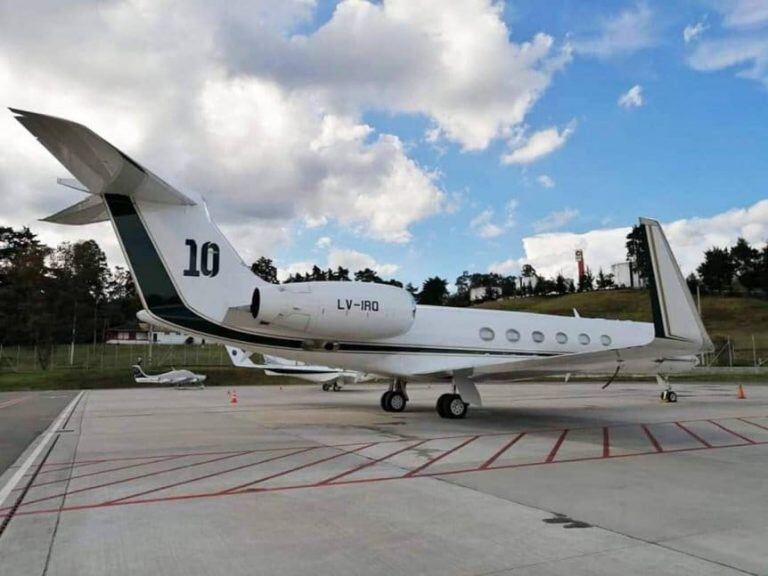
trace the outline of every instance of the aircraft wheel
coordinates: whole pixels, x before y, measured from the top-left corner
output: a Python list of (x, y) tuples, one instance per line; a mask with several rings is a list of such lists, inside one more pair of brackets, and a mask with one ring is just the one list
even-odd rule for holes
[(677, 395), (674, 391), (670, 390), (667, 394), (667, 401), (672, 403), (676, 403), (677, 401)]
[(667, 402), (667, 398), (668, 392), (669, 391), (665, 390), (660, 393), (660, 399), (665, 402)]
[(402, 392), (398, 391), (393, 391), (388, 394), (387, 400), (386, 398), (385, 402), (387, 406), (385, 409), (390, 412), (401, 412), (405, 409), (407, 402), (405, 396)]
[(386, 411), (390, 411), (389, 408), (389, 396), (394, 392), (390, 391), (385, 391), (381, 397), (380, 403), (382, 410)]
[(322, 386), (322, 390), (325, 391), (329, 391), (330, 389), (330, 384), (326, 383), (323, 383)]
[(456, 394), (453, 394), (448, 402), (446, 402), (447, 413), (449, 418), (458, 419), (464, 418), (466, 416), (468, 409), (468, 404), (464, 402), (460, 395)]
[(443, 418), (448, 418), (447, 402), (452, 398), (453, 394), (446, 393), (439, 397), (436, 403), (436, 410), (439, 416)]

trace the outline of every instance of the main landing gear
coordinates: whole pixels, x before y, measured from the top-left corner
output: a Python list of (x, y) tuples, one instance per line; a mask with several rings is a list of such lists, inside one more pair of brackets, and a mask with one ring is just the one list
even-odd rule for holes
[(660, 394), (660, 398), (662, 402), (671, 403), (676, 403), (678, 398), (677, 394), (672, 390), (671, 385), (668, 379), (660, 375), (656, 375), (658, 385), (666, 386), (665, 388)]
[(440, 396), (437, 401), (436, 406), (437, 413), (443, 418), (458, 419), (466, 417), (468, 410), (469, 404), (463, 401), (462, 397), (458, 394), (454, 393), (447, 393)]
[(405, 408), (409, 399), (406, 390), (406, 381), (401, 379), (395, 379), (386, 392), (382, 395), (380, 403), (383, 410), (387, 412), (402, 412)]

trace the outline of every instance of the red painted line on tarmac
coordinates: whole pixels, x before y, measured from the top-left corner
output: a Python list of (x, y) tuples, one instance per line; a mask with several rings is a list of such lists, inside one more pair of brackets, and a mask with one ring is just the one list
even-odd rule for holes
[(0, 403), (0, 409), (13, 406), (21, 403), (28, 400), (33, 397), (31, 395), (27, 395), (22, 397), (16, 398)]
[(545, 463), (549, 463), (553, 462), (555, 458), (557, 453), (562, 445), (569, 430), (565, 428), (562, 432), (549, 454), (545, 460)]
[(686, 432), (692, 437), (701, 443), (708, 448), (712, 448), (711, 444), (689, 429), (679, 422), (674, 422), (677, 426)]
[(647, 425), (643, 424), (642, 423), (641, 427), (645, 433), (649, 440), (653, 446), (656, 452), (665, 452), (661, 446), (657, 440), (650, 431)]
[[(136, 464), (132, 464), (96, 471), (67, 477), (62, 479), (33, 484), (32, 488), (40, 487), (69, 481), (71, 480), (103, 474), (143, 466), (164, 462), (175, 459), (183, 458), (185, 456), (168, 456), (149, 461)], [(55, 471), (65, 470), (68, 468), (64, 467)]]
[(453, 448), (430, 460), (426, 463), (410, 471), (403, 476), (405, 477), (411, 477), (419, 473), (431, 465), (441, 460), (451, 454), (464, 447), (475, 440), (480, 436), (477, 435), (472, 437), (471, 437), (462, 443)]
[(603, 427), (603, 453), (601, 457), (606, 458), (610, 457), (610, 450), (609, 431), (609, 427)]
[(61, 462), (47, 463), (46, 466), (60, 466), (67, 467), (74, 463), (76, 465), (89, 465), (101, 463), (107, 463), (123, 461), (127, 461), (144, 460), (154, 458), (166, 458), (192, 456), (204, 456), (215, 455), (238, 454), (245, 451), (254, 453), (276, 451), (280, 450), (304, 448), (309, 446), (285, 446), (287, 447), (266, 448), (243, 450), (207, 451), (192, 452), (168, 454), (157, 454), (129, 457), (123, 457), (75, 461), (71, 462)]
[(487, 469), (503, 454), (511, 447), (519, 441), (527, 433), (521, 432), (510, 441), (508, 442), (479, 467), (479, 469)]
[(365, 463), (357, 467), (327, 479), (318, 484), (327, 484), (335, 481), (341, 478), (352, 474), (398, 455), (404, 452), (415, 448), (429, 441), (428, 439), (424, 439), (394, 452), (383, 457), (378, 458)]
[(182, 465), (167, 469), (147, 473), (119, 480), (108, 482), (71, 491), (67, 491), (54, 495), (23, 502), (20, 506), (26, 506), (44, 501), (58, 498), (102, 488), (149, 477), (171, 472), (220, 461), (237, 456), (249, 454), (251, 451), (243, 451), (238, 453), (205, 460), (200, 462)]
[(246, 492), (251, 491), (258, 491), (264, 489), (253, 488), (249, 488), (250, 486), (279, 477), (319, 464), (347, 455), (363, 450), (377, 444), (377, 442), (373, 442), (360, 447), (354, 450), (342, 452), (331, 456), (296, 467), (292, 469), (277, 473), (243, 484), (222, 491), (222, 493), (233, 493), (237, 491), (242, 491)]
[[(15, 515), (32, 515), (80, 511), (126, 505), (153, 504), (228, 496), (233, 496), (257, 493), (282, 491), (313, 488), (343, 487), (348, 485), (363, 484), (404, 479), (404, 476), (391, 476), (387, 477), (351, 480), (343, 480), (332, 483), (312, 483), (252, 489), (237, 491), (222, 491), (186, 494), (145, 499), (119, 501), (113, 504), (107, 503), (99, 503), (85, 504), (30, 511), (20, 511)], [(606, 459), (628, 458), (639, 456), (659, 455), (663, 456), (677, 453), (740, 447), (745, 447), (744, 443), (709, 447), (700, 446), (663, 451), (658, 450), (636, 453), (611, 455)], [(442, 472), (427, 472), (416, 477), (427, 478), (486, 471), (487, 469), (473, 468)], [(530, 462), (532, 463), (512, 464), (493, 467), (489, 470), (497, 470), (549, 465), (545, 462)], [(554, 463), (561, 464), (601, 460), (605, 459), (600, 456), (560, 460)], [(768, 441), (758, 441), (753, 445), (767, 445)], [(374, 444), (359, 448), (364, 449)]]
[(768, 427), (762, 425), (751, 421), (744, 418), (737, 418), (740, 420), (744, 422), (752, 425), (762, 429), (768, 431)]
[(309, 448), (304, 448), (285, 454), (264, 459), (259, 461), (238, 466), (208, 474), (187, 480), (174, 483), (148, 490), (140, 492), (103, 503), (105, 504), (113, 504), (160, 491), (188, 484), (213, 477), (220, 476), (227, 473), (244, 469), (295, 455), (313, 450), (319, 447), (311, 447)]
[(744, 440), (750, 444), (755, 444), (755, 441), (741, 434), (736, 432), (725, 426), (719, 423), (709, 419), (709, 422), (729, 433)]

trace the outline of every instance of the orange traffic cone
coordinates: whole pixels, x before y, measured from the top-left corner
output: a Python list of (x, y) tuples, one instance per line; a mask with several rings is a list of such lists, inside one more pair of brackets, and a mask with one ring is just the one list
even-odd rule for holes
[(743, 388), (742, 384), (739, 384), (737, 394), (737, 398), (740, 399), (746, 399), (746, 395)]
[(233, 404), (237, 404), (238, 402), (237, 394), (236, 390), (232, 390), (230, 397), (230, 403)]

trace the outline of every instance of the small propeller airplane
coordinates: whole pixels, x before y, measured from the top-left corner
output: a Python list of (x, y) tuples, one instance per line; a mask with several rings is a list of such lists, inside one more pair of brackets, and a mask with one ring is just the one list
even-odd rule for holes
[(337, 391), (341, 390), (342, 384), (363, 382), (374, 379), (375, 376), (358, 372), (318, 365), (310, 365), (297, 361), (269, 355), (264, 355), (265, 364), (256, 364), (252, 361), (248, 352), (242, 349), (230, 346), (225, 347), (233, 364), (237, 367), (263, 370), (267, 376), (290, 376), (307, 381), (320, 383), (324, 391), (332, 390)]
[(544, 376), (585, 374), (606, 376), (608, 384), (620, 374), (652, 374), (663, 387), (661, 399), (674, 402), (678, 397), (669, 384), (668, 375), (689, 370), (698, 364), (697, 355), (713, 348), (659, 221), (640, 218), (642, 241), (650, 260), (648, 282), (653, 314), (653, 323), (548, 315), (506, 311), (417, 305), (410, 293), (394, 286), (359, 282), (311, 282), (274, 285), (254, 275), (215, 224), (202, 197), (194, 192), (181, 192), (86, 127), (72, 121), (33, 112), (11, 109), (17, 120), (77, 179), (66, 184), (88, 193), (87, 198), (44, 219), (48, 222), (77, 225), (108, 221), (113, 225), (145, 311), (155, 323), (251, 351), (293, 359), (312, 365), (332, 366), (390, 377), (390, 386), (380, 399), (384, 411), (399, 412), (407, 408), (407, 382), (444, 382), (451, 390), (437, 398), (436, 411), (442, 418), (464, 418), (470, 406), (483, 404), (476, 384), (490, 382), (512, 385), (517, 381)]
[(161, 374), (153, 375), (147, 375), (144, 371), (140, 364), (132, 365), (132, 370), (135, 382), (138, 384), (172, 385), (178, 388), (187, 387), (196, 387), (202, 389), (207, 376), (202, 374), (197, 374), (185, 369), (177, 370), (175, 369)]

